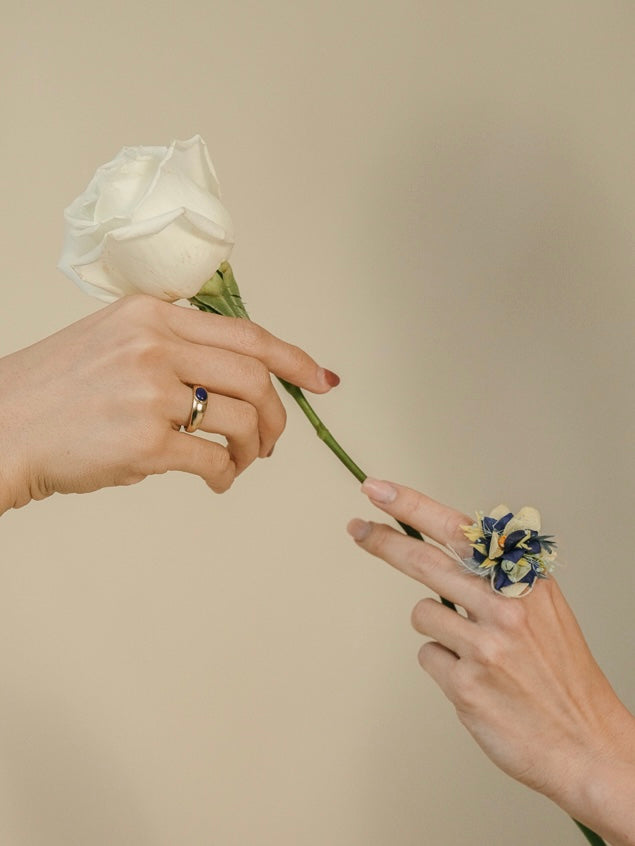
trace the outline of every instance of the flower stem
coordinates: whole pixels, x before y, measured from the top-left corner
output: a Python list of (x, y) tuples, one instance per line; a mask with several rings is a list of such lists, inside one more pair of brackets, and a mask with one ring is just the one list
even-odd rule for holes
[[(358, 481), (363, 482), (367, 477), (363, 470), (357, 465), (325, 426), (315, 411), (300, 388), (278, 377), (279, 381), (297, 403), (311, 423), (315, 430), (317, 435), (355, 477)], [(406, 534), (412, 537), (423, 541), (423, 537), (417, 530), (405, 523), (397, 521)], [(455, 605), (444, 597), (440, 597), (442, 604), (456, 611)]]
[[(238, 318), (250, 319), (242, 299), (230, 265), (224, 262), (216, 273), (190, 301), (200, 310)], [(279, 377), (276, 378), (297, 403), (315, 430), (317, 435), (355, 477), (361, 483), (368, 477), (342, 447), (323, 423), (300, 388)], [(397, 521), (405, 533), (409, 536), (424, 541), (422, 534), (404, 522)], [(442, 604), (456, 611), (455, 604), (440, 596)]]
[[(333, 436), (323, 423), (300, 388), (277, 376), (279, 381), (297, 403), (313, 426), (317, 435), (355, 477), (362, 483), (367, 476), (345, 451)], [(585, 836), (591, 846), (606, 846), (605, 841), (598, 835), (577, 820), (573, 820)], [(406, 534), (411, 537), (423, 540), (422, 534), (407, 524), (397, 521)], [(444, 597), (440, 597), (442, 604), (456, 611), (455, 605)]]
[(363, 482), (367, 476), (351, 458), (340, 445), (323, 423), (300, 388), (277, 376), (280, 383), (293, 398), (302, 410), (314, 428), (317, 435), (355, 477), (358, 481)]
[(593, 846), (606, 846), (605, 841), (598, 835), (593, 831), (580, 822), (574, 819), (574, 822), (578, 827), (584, 835), (589, 843)]
[[(194, 298), (189, 301), (199, 309), (205, 312), (250, 320), (243, 302), (230, 265), (225, 261), (216, 273)], [(293, 398), (308, 419), (315, 430), (317, 435), (359, 482), (363, 483), (367, 476), (342, 447), (323, 423), (300, 388), (277, 376), (279, 382)], [(604, 840), (577, 820), (573, 820), (592, 846), (606, 846)], [(408, 536), (424, 541), (423, 535), (406, 523), (396, 521)], [(440, 597), (442, 604), (456, 612), (456, 606), (444, 597)]]

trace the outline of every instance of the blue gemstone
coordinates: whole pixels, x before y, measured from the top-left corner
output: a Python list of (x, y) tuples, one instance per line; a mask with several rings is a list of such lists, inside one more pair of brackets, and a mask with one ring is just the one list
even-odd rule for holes
[(198, 386), (195, 391), (195, 397), (198, 402), (203, 402), (207, 401), (208, 397), (208, 393), (205, 388)]

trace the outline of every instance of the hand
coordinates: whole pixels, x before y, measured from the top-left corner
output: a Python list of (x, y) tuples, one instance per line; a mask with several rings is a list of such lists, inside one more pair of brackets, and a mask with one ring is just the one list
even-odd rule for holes
[[(271, 382), (270, 371), (312, 392), (325, 393), (338, 379), (301, 350), (282, 341), (250, 321), (206, 314), (141, 295), (122, 299), (30, 347), (0, 360), (0, 511), (57, 493), (88, 492), (107, 486), (132, 484), (150, 475), (178, 469), (201, 476), (214, 491), (222, 493), (255, 458), (268, 456), (285, 426), (285, 410)], [(210, 399), (200, 429), (226, 437), (227, 446), (180, 431), (190, 415), (193, 383), (207, 387)]]
[[(634, 798), (635, 754), (635, 721), (619, 700), (591, 654), (573, 614), (554, 579), (538, 580), (532, 593), (517, 600), (495, 594), (487, 581), (467, 572), (441, 548), (408, 537), (386, 525), (353, 520), (347, 529), (360, 546), (465, 609), (466, 617), (446, 607), (434, 598), (424, 598), (415, 608), (411, 619), (416, 630), (433, 639), (421, 647), (418, 660), (455, 706), (458, 717), (492, 761), (509, 775), (550, 797), (578, 819), (622, 843), (630, 843), (635, 826)], [(474, 520), (413, 490), (390, 483), (368, 480), (361, 486), (373, 504), (440, 544), (468, 558), (471, 550), (461, 528)], [(616, 818), (623, 828), (610, 828)]]

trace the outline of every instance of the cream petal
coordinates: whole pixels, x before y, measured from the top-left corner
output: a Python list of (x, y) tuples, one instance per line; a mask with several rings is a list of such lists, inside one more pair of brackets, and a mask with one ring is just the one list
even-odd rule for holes
[(178, 209), (170, 214), (108, 233), (105, 237), (100, 255), (94, 261), (74, 268), (82, 280), (100, 288), (110, 284), (110, 288), (127, 286), (126, 293), (137, 292), (149, 294), (164, 300), (173, 301), (192, 297), (214, 273), (222, 261), (229, 257), (232, 245), (217, 235), (219, 231), (212, 223), (185, 209)]
[(232, 219), (220, 201), (219, 184), (204, 141), (197, 135), (186, 141), (175, 141), (168, 147), (125, 147), (109, 162), (98, 168), (85, 191), (65, 211), (65, 241), (59, 264), (60, 269), (87, 293), (107, 302), (138, 290), (168, 300), (185, 299), (197, 292), (223, 261), (229, 258), (234, 239)]
[(124, 159), (117, 168), (113, 168), (103, 175), (100, 185), (100, 192), (94, 208), (94, 222), (106, 221), (114, 217), (130, 217), (154, 181), (159, 168), (160, 162), (154, 157), (150, 155), (145, 155), (132, 159)]
[(492, 519), (498, 520), (511, 512), (507, 505), (501, 504), (492, 510), (489, 515)]
[(119, 274), (97, 260), (89, 264), (66, 267), (59, 265), (60, 269), (85, 292), (104, 302), (112, 302), (124, 296), (136, 293), (136, 289), (131, 285)]
[(185, 141), (173, 141), (168, 151), (162, 166), (164, 170), (182, 173), (186, 175), (196, 184), (205, 191), (214, 195), (217, 199), (221, 199), (220, 187), (214, 167), (209, 155), (205, 141), (198, 134)]
[(491, 559), (495, 559), (499, 557), (503, 554), (503, 550), (499, 547), (498, 542), (500, 537), (499, 533), (493, 531), (491, 538), (488, 553), (488, 557)]
[(505, 529), (505, 533), (508, 535), (517, 530), (531, 530), (539, 532), (541, 525), (541, 520), (539, 511), (533, 507), (525, 506), (518, 511), (510, 520)]
[(218, 229), (217, 237), (221, 237), (230, 242), (234, 241), (233, 223), (229, 214), (219, 199), (199, 186), (183, 173), (160, 169), (153, 185), (136, 208), (132, 218), (133, 222), (150, 219), (169, 212), (177, 208), (185, 208), (214, 223)]
[(110, 231), (128, 226), (131, 222), (127, 219), (114, 218), (104, 223), (78, 228), (71, 226), (66, 227), (61, 263), (82, 263), (92, 260), (91, 255), (99, 250), (106, 234)]
[(501, 563), (502, 568), (511, 581), (516, 582), (520, 581), (521, 579), (525, 577), (531, 568), (531, 565), (522, 557), (518, 562), (514, 563), (506, 560)]
[(497, 592), (507, 597), (520, 598), (526, 595), (532, 591), (535, 584), (535, 580), (532, 584), (522, 583), (517, 583), (508, 585), (495, 592)]

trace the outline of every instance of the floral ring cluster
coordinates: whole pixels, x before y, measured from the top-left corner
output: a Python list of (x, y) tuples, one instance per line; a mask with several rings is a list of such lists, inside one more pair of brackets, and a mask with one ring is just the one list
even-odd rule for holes
[(540, 534), (541, 520), (539, 512), (533, 507), (524, 507), (515, 515), (504, 505), (500, 505), (487, 515), (477, 511), (475, 524), (461, 527), (473, 550), (472, 558), (461, 560), (469, 571), (483, 577), (488, 577), (495, 592), (508, 596), (519, 597), (526, 595), (533, 589), (536, 579), (546, 578), (553, 569), (556, 556), (556, 545), (552, 536)]

